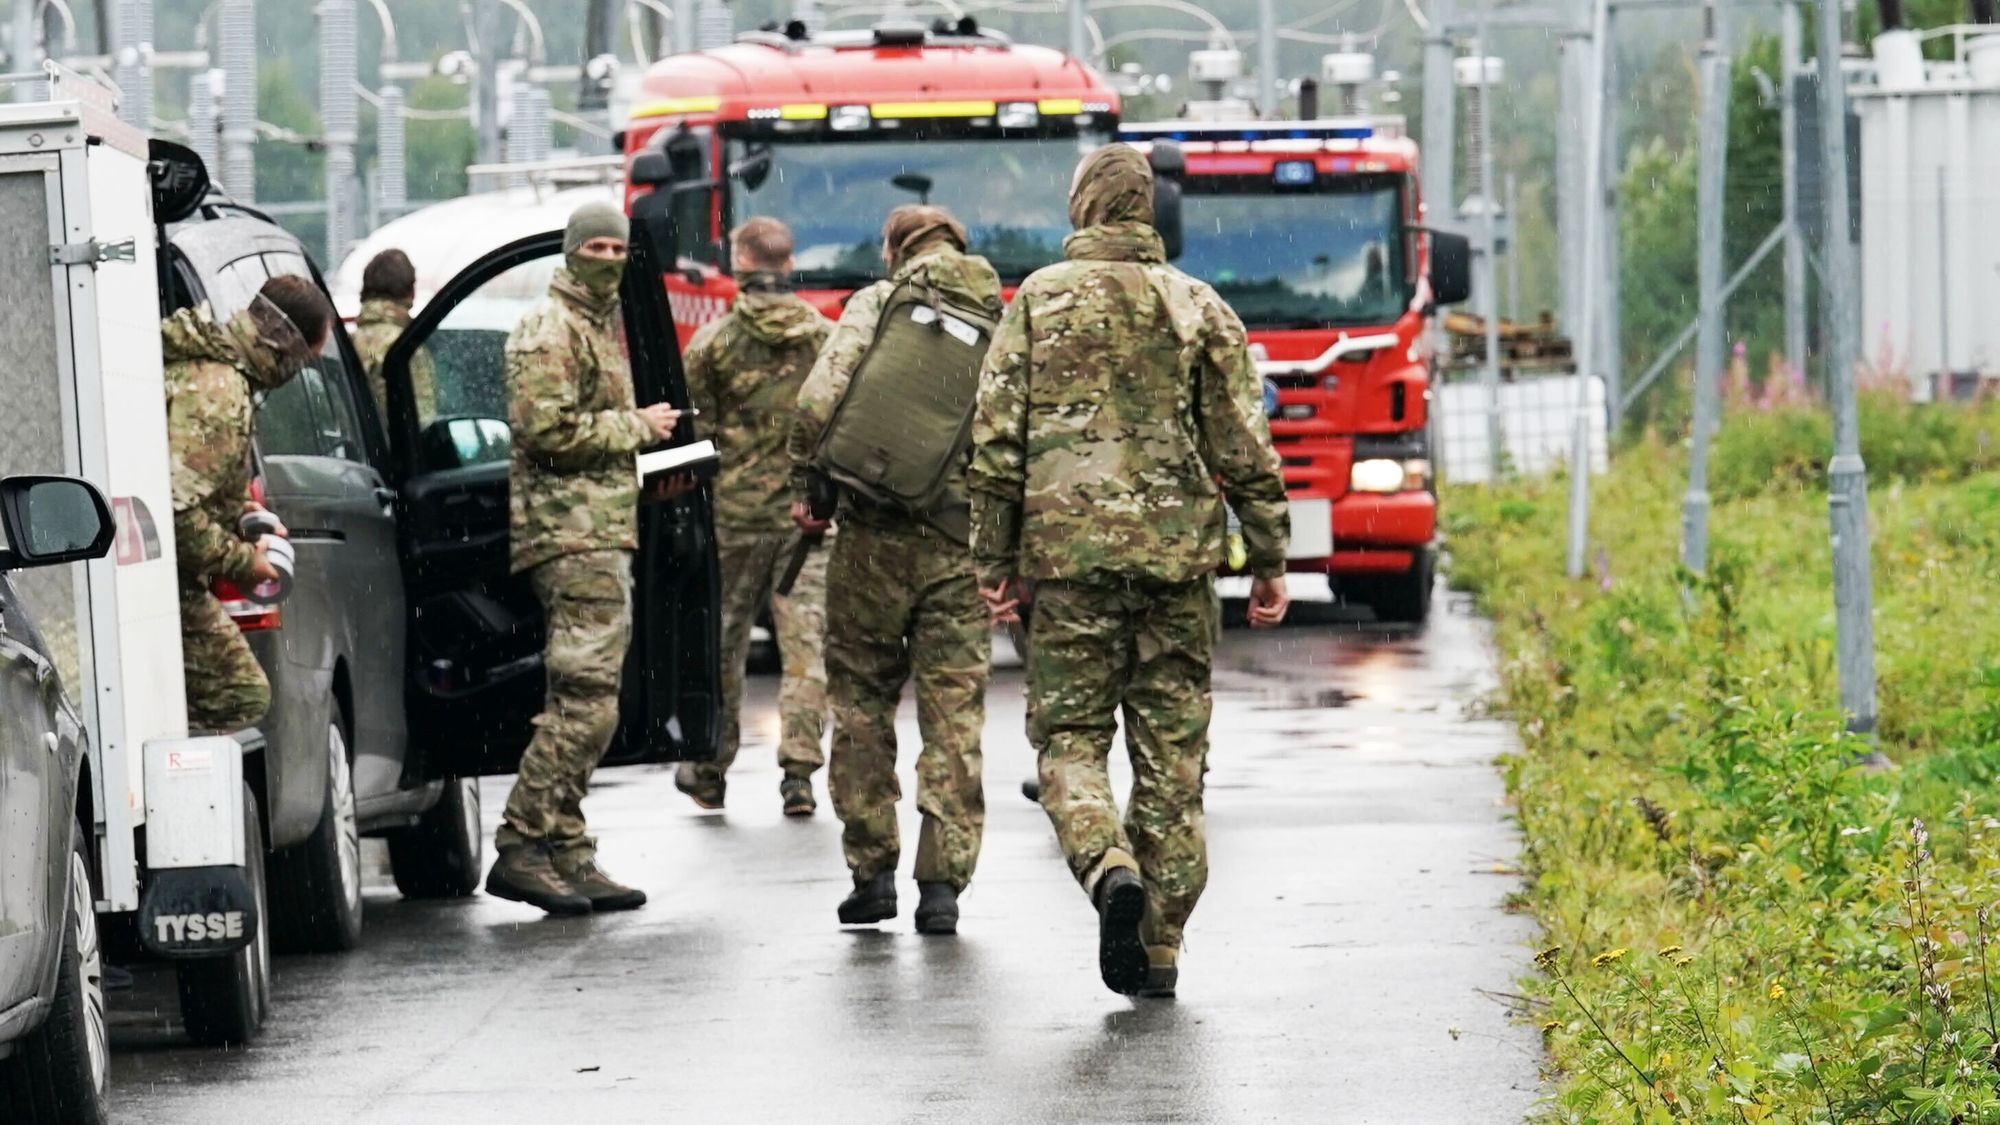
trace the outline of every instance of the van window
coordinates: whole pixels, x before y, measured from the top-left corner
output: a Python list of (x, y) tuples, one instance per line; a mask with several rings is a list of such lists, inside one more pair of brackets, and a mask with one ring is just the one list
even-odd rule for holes
[(327, 454), (320, 434), (332, 416), (320, 371), (308, 366), (298, 376), (265, 395), (257, 413), (255, 431), (259, 450), (266, 456), (318, 456)]

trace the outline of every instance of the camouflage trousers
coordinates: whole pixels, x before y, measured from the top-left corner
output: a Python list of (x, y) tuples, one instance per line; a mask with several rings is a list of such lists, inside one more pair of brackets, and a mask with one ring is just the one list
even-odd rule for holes
[(617, 727), (621, 678), (632, 631), (630, 551), (602, 550), (561, 555), (533, 568), (528, 574), (544, 609), (546, 689), (545, 709), (535, 718), (533, 738), (523, 755), (494, 843), (500, 849), (544, 842), (555, 852), (558, 867), (567, 871), (594, 857), (595, 841), (586, 835), (582, 804), (594, 769), (608, 747)]
[(238, 626), (229, 616), (215, 596), (202, 586), (183, 581), (178, 589), (189, 726), (195, 731), (230, 732), (252, 726), (266, 714), (271, 701), (270, 683)]
[(917, 760), (917, 808), (922, 817), (914, 877), (963, 889), (974, 872), (984, 824), (981, 741), (991, 642), (989, 620), (977, 593), (968, 548), (921, 524), (895, 530), (849, 520), (834, 541), (828, 571), (826, 667), (834, 720), (829, 777), (830, 794), (843, 827), (843, 854), (857, 881), (895, 870), (900, 859), (896, 719), (904, 682), (914, 677), (922, 747)]
[[(1148, 945), (1176, 947), (1208, 877), (1202, 800), (1211, 705), (1211, 660), (1220, 625), (1219, 606), (1210, 578), (1190, 582), (1119, 585), (1043, 582), (1036, 584), (1027, 667), (1028, 735), (1038, 754), (1042, 804), (1050, 817), (1071, 871), (1089, 893), (1104, 870), (1116, 866), (1135, 868), (1142, 877), (1150, 900), (1144, 935)], [(1106, 766), (1121, 711), (1134, 781), (1122, 824)]]
[(760, 608), (769, 600), (782, 667), (779, 695), (780, 733), (777, 756), (786, 777), (808, 778), (825, 762), (821, 748), (827, 705), (823, 648), (826, 629), (826, 575), (832, 539), (810, 551), (789, 596), (775, 595), (774, 587), (789, 562), (793, 538), (787, 533), (738, 530), (717, 526), (716, 537), (722, 585), (721, 714), (718, 757), (712, 762), (690, 763), (688, 772), (700, 783), (720, 781), (737, 756), (741, 741), (740, 714), (744, 672), (753, 626)]

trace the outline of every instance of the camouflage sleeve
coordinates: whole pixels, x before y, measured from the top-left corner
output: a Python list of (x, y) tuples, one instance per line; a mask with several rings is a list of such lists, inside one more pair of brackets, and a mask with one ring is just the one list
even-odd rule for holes
[(435, 366), (429, 348), (420, 346), (410, 358), (409, 372), (420, 426), (427, 424), (437, 416), (437, 405), (435, 389)]
[(705, 422), (704, 431), (712, 434), (722, 424), (723, 412), (719, 397), (719, 376), (714, 357), (714, 341), (722, 321), (717, 320), (702, 326), (691, 339), (683, 354), (684, 370), (691, 406), (700, 412)]
[(524, 322), (508, 345), (505, 359), (513, 443), (547, 469), (560, 473), (588, 471), (631, 456), (652, 440), (652, 432), (635, 409), (584, 410), (580, 407), (575, 344), (556, 336), (564, 329)]
[(873, 340), (883, 305), (891, 286), (884, 280), (857, 292), (850, 298), (802, 386), (788, 440), (795, 489), (803, 495), (803, 479), (820, 440), (859, 363)]
[(212, 518), (211, 506), (238, 509), (247, 496), (219, 497), (224, 480), (237, 475), (227, 459), (245, 457), (241, 434), (228, 432), (231, 427), (215, 411), (204, 409), (207, 404), (198, 389), (173, 396), (168, 403), (168, 426), (173, 523), (178, 574), (189, 580), (211, 577), (233, 580), (248, 579), (255, 562), (255, 549), (231, 528)]
[(1260, 577), (1274, 577), (1284, 574), (1289, 536), (1289, 512), (1281, 465), (1272, 443), (1263, 405), (1261, 384), (1241, 321), (1220, 298), (1209, 292), (1206, 303), (1203, 347), (1197, 359), (1197, 388), (1201, 450), (1205, 464), (1220, 477), (1225, 495), (1242, 526), (1251, 574)]
[(1023, 293), (1009, 306), (996, 329), (981, 372), (971, 436), (971, 452), (967, 478), (971, 511), (971, 547), (981, 584), (990, 587), (1017, 574), (1021, 513), (1024, 500), (1029, 363), (1029, 294)]

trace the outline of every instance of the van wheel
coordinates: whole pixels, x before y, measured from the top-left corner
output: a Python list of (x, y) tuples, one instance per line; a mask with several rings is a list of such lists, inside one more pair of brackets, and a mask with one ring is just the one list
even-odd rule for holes
[(254, 791), (244, 786), (244, 843), (247, 873), (256, 906), (257, 926), (253, 941), (241, 949), (224, 956), (176, 961), (176, 972), (182, 1021), (191, 1039), (205, 1047), (246, 1044), (259, 1033), (268, 1011), (271, 968), (271, 943), (263, 834)]
[(476, 777), (448, 780), (439, 799), (414, 826), (390, 832), (387, 838), (393, 875), (398, 889), (408, 898), (460, 898), (476, 893), (483, 870), (483, 837), (480, 796)]
[(327, 726), (325, 755), (326, 783), (319, 823), (304, 841), (271, 854), (272, 941), (280, 952), (340, 952), (356, 947), (362, 932), (362, 871), (355, 791), (347, 740), (338, 710)]
[(1409, 571), (1398, 575), (1373, 576), (1345, 583), (1351, 599), (1370, 606), (1378, 621), (1385, 623), (1420, 625), (1426, 622), (1431, 609), (1435, 574), (1435, 554), (1428, 549), (1419, 553)]
[(102, 976), (103, 965), (84, 829), (76, 827), (70, 861), (70, 882), (54, 1005), (42, 1025), (18, 1044), (13, 1056), (0, 1061), (0, 1119), (100, 1125), (109, 1119), (104, 1099), (108, 1080), (108, 1037)]

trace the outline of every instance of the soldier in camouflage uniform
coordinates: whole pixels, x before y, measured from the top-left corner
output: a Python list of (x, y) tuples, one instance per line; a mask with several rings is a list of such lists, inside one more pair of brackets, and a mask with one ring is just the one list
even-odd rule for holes
[[(842, 924), (882, 921), (896, 914), (895, 872), (900, 856), (895, 719), (904, 682), (915, 676), (920, 736), (917, 806), (922, 816), (915, 870), (921, 896), (915, 919), (920, 933), (955, 933), (957, 902), (975, 868), (984, 821), (980, 746), (990, 654), (990, 624), (978, 597), (967, 547), (963, 481), (955, 480), (941, 509), (928, 520), (874, 505), (844, 490), (839, 507), (840, 528), (828, 567), (826, 667), (835, 723), (831, 745), (830, 792), (843, 826), (843, 849), (856, 889), (838, 908)], [(967, 255), (965, 229), (940, 208), (912, 205), (894, 210), (884, 227), (884, 257), (893, 275), (854, 294), (801, 392), (790, 444), (802, 497), (804, 470), (875, 333), (883, 306), (897, 284), (921, 271), (954, 296), (1000, 309), (998, 277), (984, 258)], [(810, 531), (803, 501), (797, 501), (794, 516)]]
[(719, 755), (714, 762), (681, 764), (676, 785), (706, 809), (724, 805), (726, 773), (738, 753), (744, 668), (755, 618), (768, 598), (783, 666), (779, 697), (781, 793), (786, 815), (807, 816), (816, 810), (810, 777), (824, 762), (821, 749), (827, 703), (823, 654), (827, 549), (812, 549), (787, 596), (772, 589), (790, 559), (797, 535), (789, 515), (791, 466), (785, 446), (800, 388), (833, 326), (790, 289), (793, 239), (789, 230), (777, 220), (757, 216), (732, 233), (734, 268), (741, 292), (728, 315), (698, 330), (683, 353), (691, 403), (710, 424), (722, 463), (714, 489), (717, 549), (722, 582), (721, 719)]
[(627, 222), (611, 204), (592, 203), (572, 214), (564, 236), (565, 266), (557, 270), (547, 296), (526, 314), (506, 342), (505, 359), (512, 437), (510, 480), (512, 571), (527, 575), (545, 611), (547, 696), (496, 834), (497, 857), (486, 883), (489, 893), (561, 914), (633, 909), (647, 901), (644, 893), (611, 880), (597, 865), (581, 808), (591, 775), (616, 731), (621, 677), (631, 633), (631, 557), (636, 547), (637, 451), (671, 434), (679, 413), (664, 404), (635, 409), (631, 375), (621, 345), (619, 287), (625, 262)]
[[(386, 353), (410, 322), (416, 279), (413, 265), (401, 249), (388, 249), (374, 256), (364, 268), (360, 308), (350, 338), (363, 365), (367, 381), (382, 417), (388, 419), (388, 406), (382, 366)], [(408, 369), (421, 427), (435, 415), (434, 364), (427, 348), (419, 348), (410, 358)]]
[(333, 315), (322, 294), (310, 283), (294, 276), (270, 279), (248, 309), (217, 323), (206, 305), (177, 311), (162, 324), (174, 530), (189, 724), (195, 730), (225, 732), (251, 726), (265, 714), (271, 700), (268, 681), (239, 629), (210, 589), (217, 579), (247, 587), (279, 577), (267, 558), (265, 541), (247, 542), (238, 532), (243, 515), (262, 507), (250, 498), (253, 393), (273, 390), (290, 380), (323, 348)]
[[(969, 474), (975, 556), (983, 595), (1001, 621), (1014, 617), (1020, 579), (1035, 582), (1027, 676), (1029, 737), (1039, 756), (1040, 794), (1070, 867), (1100, 912), (1099, 970), (1117, 992), (1172, 995), (1183, 928), (1207, 880), (1201, 799), (1210, 712), (1211, 654), (1220, 624), (1212, 573), (1223, 560), (1226, 500), (1240, 516), (1254, 577), (1250, 623), (1268, 627), (1282, 620), (1288, 521), (1286, 494), (1242, 324), (1210, 287), (1168, 266), (1152, 220), (1152, 176), (1144, 157), (1127, 145), (1111, 145), (1084, 157), (1073, 184), (1065, 262), (1043, 268), (1024, 283), (996, 332), (982, 375)], [(1122, 825), (1107, 773), (1107, 760), (1121, 710), (1135, 781)]]

